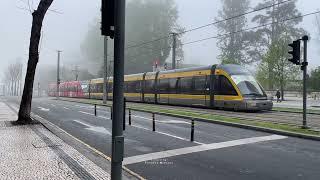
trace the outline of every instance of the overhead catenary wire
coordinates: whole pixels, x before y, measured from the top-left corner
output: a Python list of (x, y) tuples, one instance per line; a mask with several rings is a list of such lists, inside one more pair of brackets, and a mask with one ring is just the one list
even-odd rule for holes
[[(274, 24), (282, 23), (288, 21), (299, 18), (315, 14), (320, 13), (320, 11), (317, 11), (310, 13), (285, 19), (277, 22), (269, 23), (253, 27), (240, 30), (220, 35), (214, 36), (209, 37), (189, 42), (183, 43), (182, 45), (194, 44), (195, 43), (204, 41), (212, 39), (216, 39), (222, 37), (251, 30), (256, 29)], [(285, 3), (292, 1), (293, 0), (288, 0), (280, 2), (260, 8), (250, 11), (234, 16), (208, 24), (194, 28), (178, 33), (176, 34), (182, 34), (193, 31), (210, 26), (219, 23), (243, 16), (247, 15), (251, 13), (256, 12), (276, 6)], [(168, 35), (151, 41), (143, 42), (143, 43), (130, 46), (127, 46), (126, 50), (132, 48), (140, 47), (147, 44), (161, 40), (162, 40), (171, 36), (172, 35)], [(150, 55), (151, 54), (137, 54), (139, 55), (126, 57), (126, 59), (135, 59), (138, 57)], [(162, 48), (158, 49), (160, 51), (167, 48)], [(168, 48), (168, 49), (173, 47), (170, 46), (166, 47)]]
[(215, 39), (223, 37), (234, 34), (244, 32), (251, 30), (256, 29), (267, 26), (274, 24), (284, 23), (285, 22), (296, 19), (320, 13), (320, 11), (316, 11), (314, 12), (305, 14), (298, 16), (293, 17), (281, 20), (277, 22), (274, 22), (261, 25), (253, 27), (247, 28), (240, 30), (228, 33), (223, 34), (221, 35), (213, 36), (197, 40), (184, 43), (182, 45), (192, 44), (208, 40), (213, 39)]
[[(192, 44), (208, 40), (212, 39), (216, 39), (234, 34), (245, 32), (256, 29), (272, 25), (273, 24), (277, 24), (282, 23), (296, 19), (320, 13), (320, 10), (301, 15), (292, 17), (290, 18), (284, 19), (277, 22), (273, 22), (264, 24), (257, 26), (252, 27), (240, 30), (228, 33), (218, 35), (205, 38), (197, 40), (184, 43), (181, 44), (184, 45)], [(125, 58), (127, 59), (136, 58), (138, 57), (150, 55), (151, 54), (139, 54), (135, 56), (131, 56)], [(169, 49), (173, 47), (171, 46), (170, 46), (162, 48), (156, 50), (160, 50), (156, 52), (162, 52), (161, 51), (167, 48)]]
[[(294, 0), (287, 0), (283, 1), (269, 5), (249, 11), (233, 16), (220, 20), (204, 25), (189, 29), (182, 32), (176, 33), (178, 35), (184, 34), (189, 32), (194, 31), (207, 27), (220, 23), (227, 21), (244, 16), (248, 15), (249, 14), (267, 9), (281, 4), (287, 3)], [(146, 41), (138, 44), (130, 45), (127, 46), (126, 49), (137, 48), (145, 45), (148, 44), (155, 42), (171, 37), (171, 33), (170, 35), (165, 35), (156, 39), (150, 41)]]

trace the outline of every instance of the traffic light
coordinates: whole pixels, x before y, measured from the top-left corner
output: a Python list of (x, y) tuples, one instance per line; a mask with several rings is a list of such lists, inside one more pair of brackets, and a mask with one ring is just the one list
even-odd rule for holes
[(110, 36), (113, 40), (114, 34), (114, 20), (115, 14), (114, 16), (115, 10), (115, 0), (100, 0), (102, 1), (101, 12), (101, 34), (105, 36)]
[(297, 41), (292, 41), (294, 42), (288, 45), (288, 46), (292, 47), (292, 50), (288, 52), (288, 53), (292, 55), (292, 58), (289, 58), (288, 60), (293, 63), (297, 65), (300, 65), (300, 40), (295, 40)]

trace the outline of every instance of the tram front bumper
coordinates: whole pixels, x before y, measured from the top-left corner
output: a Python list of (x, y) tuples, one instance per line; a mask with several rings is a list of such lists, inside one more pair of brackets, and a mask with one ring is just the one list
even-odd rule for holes
[(268, 100), (262, 100), (264, 101), (258, 100), (251, 100), (246, 102), (246, 106), (247, 110), (272, 110), (273, 105), (272, 101)]

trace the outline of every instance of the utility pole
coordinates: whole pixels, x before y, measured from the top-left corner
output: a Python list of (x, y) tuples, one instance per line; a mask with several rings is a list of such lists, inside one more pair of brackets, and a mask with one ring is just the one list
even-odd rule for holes
[(79, 67), (80, 66), (76, 65), (74, 70), (71, 71), (75, 73), (75, 81), (78, 81), (79, 71)]
[(41, 95), (40, 88), (40, 82), (38, 82), (38, 97), (42, 96)]
[(172, 35), (173, 40), (172, 49), (172, 69), (176, 69), (176, 41), (177, 33), (171, 33)]
[(304, 56), (301, 68), (302, 71), (303, 69), (303, 128), (308, 128), (307, 125), (306, 115), (307, 107), (307, 89), (306, 85), (307, 77), (307, 68), (308, 64), (307, 59), (307, 45), (308, 39), (309, 39), (307, 35), (305, 36), (303, 36), (302, 39), (304, 43)]
[(63, 51), (57, 50), (58, 55), (57, 64), (57, 89), (56, 96), (58, 100), (59, 98), (60, 94), (59, 96), (60, 90), (59, 91), (60, 79), (60, 53)]
[(108, 54), (107, 56), (107, 51), (108, 37), (106, 36), (104, 36), (104, 64), (103, 75), (104, 79), (103, 88), (103, 104), (107, 104), (107, 84), (108, 78), (107, 80), (108, 73), (108, 69), (107, 71), (108, 67), (107, 58)]

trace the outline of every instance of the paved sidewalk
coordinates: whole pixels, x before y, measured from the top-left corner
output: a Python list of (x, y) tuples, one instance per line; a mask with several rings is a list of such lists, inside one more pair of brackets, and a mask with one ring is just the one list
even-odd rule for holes
[[(295, 108), (302, 109), (303, 107), (303, 100), (302, 98), (292, 97), (285, 97), (285, 101), (280, 102), (276, 102), (276, 99), (273, 100), (274, 106), (274, 107), (289, 108)], [(320, 101), (319, 99), (315, 100), (312, 98), (308, 98), (307, 101), (307, 108), (309, 109), (316, 110), (320, 110)]]
[(4, 103), (0, 101), (0, 179), (69, 179), (110, 179), (109, 173), (102, 169), (72, 147), (67, 144), (49, 131), (41, 124), (17, 126), (13, 126), (11, 122), (17, 119), (17, 114)]

